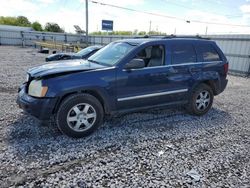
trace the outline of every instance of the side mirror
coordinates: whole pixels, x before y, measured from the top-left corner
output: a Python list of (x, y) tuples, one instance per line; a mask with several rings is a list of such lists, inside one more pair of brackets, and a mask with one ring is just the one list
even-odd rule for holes
[(132, 59), (130, 62), (125, 65), (124, 69), (130, 70), (131, 69), (137, 69), (144, 68), (145, 67), (145, 63), (144, 60), (140, 59)]

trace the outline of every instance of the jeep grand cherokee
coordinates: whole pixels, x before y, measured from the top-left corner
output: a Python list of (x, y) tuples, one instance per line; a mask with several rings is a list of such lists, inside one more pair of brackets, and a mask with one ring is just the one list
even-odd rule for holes
[(102, 124), (105, 115), (111, 115), (131, 111), (135, 111), (155, 107), (184, 105), (189, 113), (195, 115), (202, 115), (207, 113), (212, 105), (214, 96), (220, 94), (225, 88), (227, 84), (228, 61), (214, 41), (200, 38), (176, 37), (164, 37), (162, 38), (152, 38), (130, 39), (122, 40), (111, 43), (97, 52), (87, 60), (74, 60), (61, 63), (46, 64), (29, 70), (27, 76), (27, 81), (20, 87), (17, 102), (22, 109), (32, 115), (42, 120), (46, 120), (55, 117), (58, 128), (65, 134), (72, 137), (82, 137), (90, 134)]

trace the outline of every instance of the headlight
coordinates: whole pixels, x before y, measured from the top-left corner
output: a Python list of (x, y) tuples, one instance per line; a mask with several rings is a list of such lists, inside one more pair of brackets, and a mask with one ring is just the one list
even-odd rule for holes
[(27, 74), (26, 77), (26, 82), (28, 82), (30, 78), (29, 74)]
[(29, 83), (28, 93), (30, 96), (39, 97), (44, 97), (46, 95), (48, 88), (47, 86), (42, 86), (42, 81), (40, 80), (35, 80), (31, 81), (30, 85)]

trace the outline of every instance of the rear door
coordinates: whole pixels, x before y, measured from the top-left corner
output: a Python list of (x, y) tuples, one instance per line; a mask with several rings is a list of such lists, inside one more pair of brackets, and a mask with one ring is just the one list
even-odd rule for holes
[[(171, 61), (170, 66), (171, 68), (169, 72), (169, 79), (174, 80), (178, 83), (179, 82), (181, 83), (182, 87), (186, 88), (190, 90), (194, 82), (195, 78), (196, 75), (202, 71), (202, 63), (197, 62), (197, 54), (194, 45), (192, 41), (178, 40), (173, 40), (171, 44)], [(177, 100), (187, 100), (188, 95), (187, 97), (188, 92), (181, 94)]]
[(224, 72), (223, 63), (222, 65), (223, 58), (218, 52), (216, 48), (210, 43), (206, 42), (207, 43), (202, 43), (196, 44), (196, 50), (198, 54), (199, 61), (203, 62), (203, 70), (204, 72), (208, 72), (211, 74), (212, 72), (216, 72), (220, 74), (223, 74)]

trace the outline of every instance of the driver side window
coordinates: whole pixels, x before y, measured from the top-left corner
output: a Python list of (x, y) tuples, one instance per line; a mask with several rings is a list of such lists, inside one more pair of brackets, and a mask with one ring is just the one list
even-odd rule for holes
[(145, 67), (151, 67), (160, 66), (164, 65), (164, 57), (165, 53), (164, 46), (162, 45), (152, 45), (154, 46), (149, 46), (143, 49), (138, 53), (137, 54), (134, 58), (143, 60), (145, 64)]

